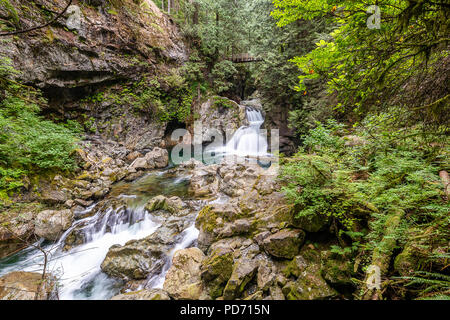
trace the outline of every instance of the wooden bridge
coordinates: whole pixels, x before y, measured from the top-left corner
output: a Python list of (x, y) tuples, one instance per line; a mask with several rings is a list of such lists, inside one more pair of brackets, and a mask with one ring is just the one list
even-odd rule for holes
[(231, 57), (226, 60), (228, 60), (232, 61), (234, 63), (244, 63), (259, 62), (264, 60), (262, 58), (258, 58), (253, 56), (248, 53), (241, 53), (239, 54), (235, 54), (231, 56)]

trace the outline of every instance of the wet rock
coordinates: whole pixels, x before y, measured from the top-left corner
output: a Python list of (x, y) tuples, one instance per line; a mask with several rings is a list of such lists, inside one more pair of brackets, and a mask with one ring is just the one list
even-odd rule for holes
[(253, 260), (246, 258), (242, 258), (237, 261), (233, 269), (232, 275), (227, 283), (225, 288), (223, 292), (223, 296), (225, 300), (231, 300), (235, 298), (239, 297), (244, 290), (246, 286), (254, 277), (256, 273), (258, 268), (258, 264), (257, 260)]
[(184, 205), (182, 200), (178, 197), (174, 197), (168, 198), (164, 196), (160, 195), (153, 198), (146, 204), (145, 209), (150, 212), (153, 212), (158, 210), (162, 210), (167, 211), (174, 214), (178, 212), (182, 209)]
[(263, 242), (263, 246), (266, 251), (273, 256), (280, 258), (292, 259), (296, 255), (299, 253), (301, 246), (304, 242), (305, 234), (302, 230), (289, 229), (285, 229), (274, 234), (266, 238)]
[(150, 275), (160, 272), (166, 261), (169, 252), (180, 236), (177, 231), (162, 225), (157, 231), (148, 237), (143, 239), (130, 241), (123, 246), (117, 245), (110, 248), (106, 257), (101, 266), (102, 271), (113, 277), (120, 278), (126, 280), (138, 280), (145, 279)]
[(0, 278), (0, 300), (50, 300), (56, 298), (56, 283), (52, 276), (48, 276), (43, 282), (42, 278), (42, 274), (38, 273), (22, 272), (12, 272)]
[(59, 211), (47, 210), (38, 214), (35, 220), (35, 234), (48, 240), (54, 241), (58, 239), (63, 233), (65, 231), (70, 228), (74, 221), (74, 213), (70, 210), (63, 210)]
[(207, 299), (206, 293), (201, 280), (200, 268), (205, 257), (202, 251), (197, 248), (190, 248), (188, 249), (180, 250), (176, 252), (173, 258), (171, 266), (167, 273), (163, 288), (173, 299), (192, 300)]
[(130, 292), (118, 295), (110, 299), (112, 300), (170, 300), (170, 298), (168, 294), (164, 290), (158, 289), (153, 289), (149, 290), (142, 290), (134, 292)]

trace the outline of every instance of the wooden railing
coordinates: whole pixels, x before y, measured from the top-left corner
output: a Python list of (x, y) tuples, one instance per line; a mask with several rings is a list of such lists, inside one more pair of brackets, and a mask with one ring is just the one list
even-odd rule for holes
[(259, 58), (253, 56), (248, 53), (241, 53), (239, 54), (235, 54), (231, 56), (231, 57), (226, 60), (228, 60), (232, 61), (234, 63), (247, 63), (254, 62), (263, 61), (263, 59)]

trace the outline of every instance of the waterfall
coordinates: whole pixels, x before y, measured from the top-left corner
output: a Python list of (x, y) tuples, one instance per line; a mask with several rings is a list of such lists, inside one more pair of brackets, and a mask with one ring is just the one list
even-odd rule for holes
[(268, 156), (268, 149), (267, 136), (263, 136), (260, 129), (264, 122), (264, 118), (260, 110), (252, 106), (245, 106), (245, 102), (242, 102), (246, 110), (246, 115), (249, 125), (240, 127), (234, 134), (232, 138), (229, 140), (225, 146), (216, 150), (217, 154), (230, 155), (235, 155), (243, 157), (250, 156), (254, 157), (263, 156)]
[[(144, 207), (148, 199), (158, 194), (172, 195), (187, 191), (186, 178), (170, 178), (163, 175), (154, 174), (128, 185), (126, 190), (118, 188), (120, 193), (112, 197), (119, 199), (126, 199), (126, 205), (115, 209), (109, 204), (99, 208), (96, 204), (81, 213), (86, 214), (96, 212), (92, 216), (78, 220), (62, 236), (58, 242), (51, 244), (40, 242), (45, 250), (49, 253), (48, 271), (59, 278), (59, 297), (63, 300), (74, 300), (85, 299), (98, 300), (109, 299), (114, 295), (119, 293), (121, 282), (106, 275), (100, 267), (110, 248), (114, 245), (124, 245), (131, 240), (142, 239), (154, 233), (161, 225), (160, 219), (147, 212)], [(0, 276), (15, 271), (41, 272), (44, 260), (43, 254), (39, 250), (29, 247), (15, 256), (0, 261)], [(190, 221), (164, 262), (163, 270), (158, 274), (153, 275), (149, 282), (150, 287), (161, 287), (164, 282), (165, 275), (171, 264), (172, 257), (176, 250), (183, 249), (190, 246), (196, 241), (199, 232), (194, 226), (195, 221)], [(67, 238), (75, 232), (84, 239), (84, 243), (67, 251), (63, 250)], [(142, 187), (148, 192), (148, 184), (152, 184), (157, 191), (143, 194), (138, 192)], [(123, 190), (133, 194), (121, 194)]]

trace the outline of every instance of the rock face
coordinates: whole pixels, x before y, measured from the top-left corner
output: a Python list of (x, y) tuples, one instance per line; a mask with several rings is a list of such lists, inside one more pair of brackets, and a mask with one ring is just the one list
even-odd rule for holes
[(180, 250), (176, 252), (173, 258), (172, 265), (166, 275), (166, 279), (164, 283), (164, 290), (168, 292), (169, 295), (175, 299), (190, 300), (206, 299), (203, 295), (204, 291), (201, 279), (200, 267), (205, 257), (204, 253), (197, 248), (190, 248), (188, 249)]
[[(115, 2), (116, 6), (105, 7), (106, 3), (95, 6), (87, 6), (82, 3), (72, 5), (66, 14), (50, 27), (41, 29), (17, 38), (11, 37), (9, 42), (0, 46), (0, 52), (12, 58), (17, 69), (22, 70), (24, 81), (45, 89), (68, 87), (83, 87), (89, 85), (95, 85), (123, 78), (130, 78), (143, 69), (132, 59), (126, 59), (124, 55), (139, 56), (145, 61), (151, 62), (156, 60), (158, 55), (176, 62), (184, 62), (187, 58), (187, 53), (182, 40), (173, 22), (157, 8), (151, 0), (140, 1), (139, 4), (132, 0), (120, 0)], [(21, 18), (22, 28), (44, 24), (48, 19), (42, 10), (31, 2), (25, 3), (19, 0), (8, 0)], [(50, 1), (44, 0), (39, 3), (44, 7), (61, 12), (68, 2), (62, 0)], [(9, 16), (3, 5), (0, 10), (0, 16)]]
[(54, 299), (56, 295), (56, 282), (49, 276), (46, 280), (42, 281), (42, 274), (25, 272), (12, 272), (0, 278), (0, 300), (47, 300)]
[[(197, 120), (197, 124), (202, 127), (202, 131), (203, 141), (198, 141), (194, 140), (194, 144), (200, 144), (203, 142), (208, 142), (212, 141), (212, 134), (220, 133), (225, 141), (227, 133), (232, 134), (241, 126), (246, 122), (245, 107), (239, 105), (235, 102), (226, 98), (220, 97), (214, 97), (199, 105), (194, 105), (193, 109), (196, 114), (200, 115), (200, 119)], [(194, 133), (192, 128), (191, 135), (195, 138)]]
[(63, 232), (70, 228), (74, 220), (74, 213), (70, 210), (65, 210), (59, 211), (47, 210), (38, 214), (35, 221), (35, 234), (48, 240), (55, 241), (61, 236)]

